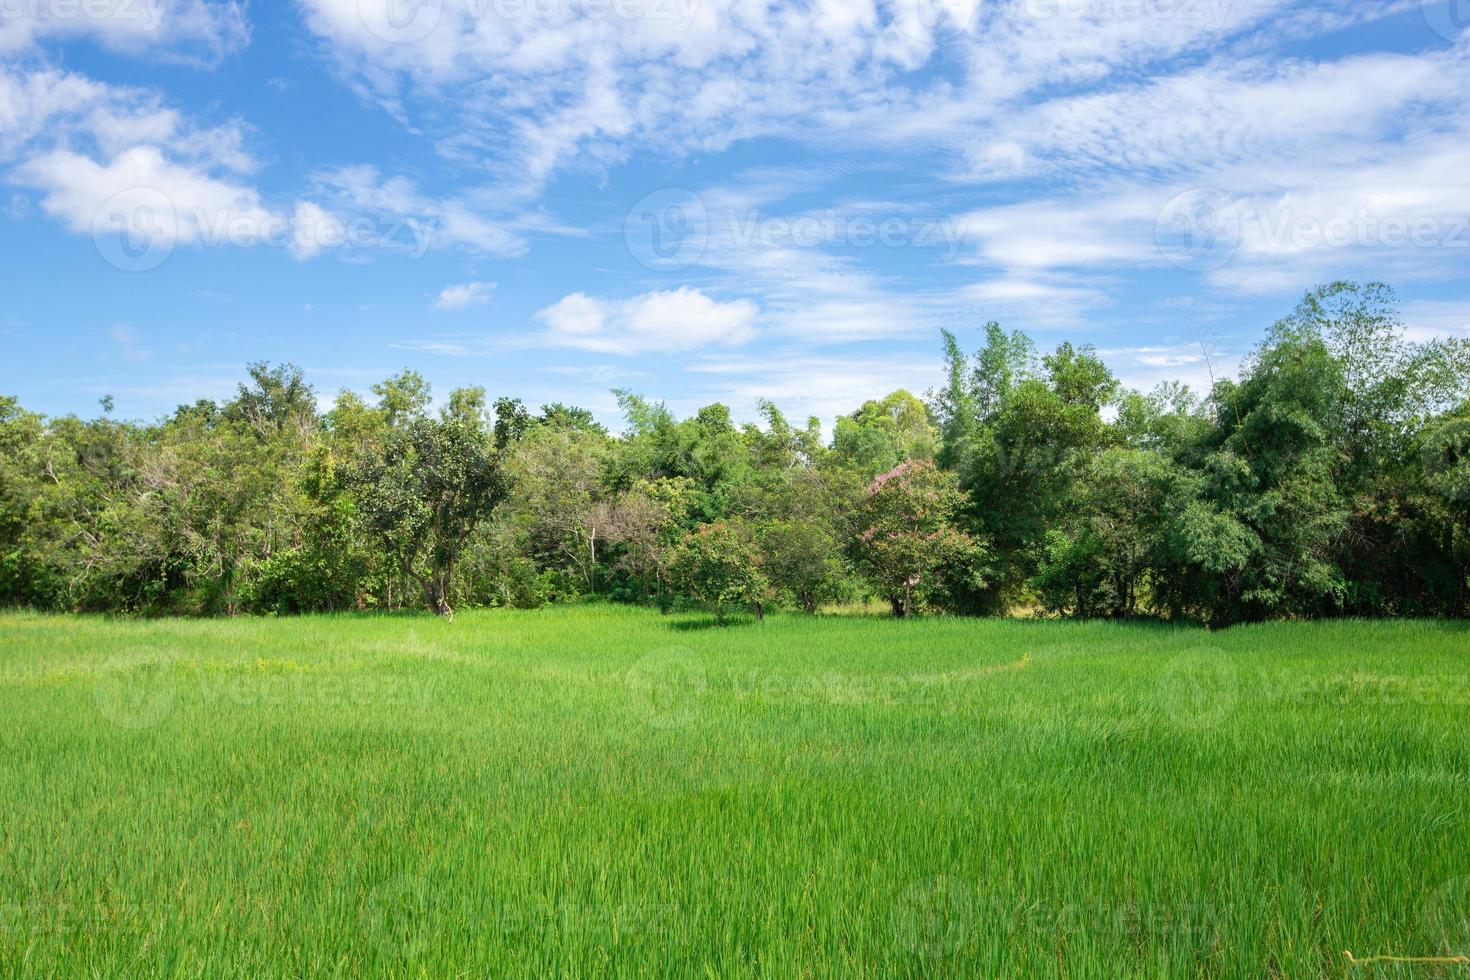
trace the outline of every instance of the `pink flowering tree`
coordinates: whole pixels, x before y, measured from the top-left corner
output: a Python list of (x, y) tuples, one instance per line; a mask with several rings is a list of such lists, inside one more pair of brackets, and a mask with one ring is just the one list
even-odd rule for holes
[(955, 520), (966, 500), (954, 473), (937, 469), (931, 462), (910, 460), (876, 478), (868, 488), (858, 542), (859, 565), (870, 582), (890, 603), (894, 616), (905, 617), (925, 606), (940, 602), (955, 586), (982, 587), (982, 568), (988, 553), (981, 542), (955, 525)]

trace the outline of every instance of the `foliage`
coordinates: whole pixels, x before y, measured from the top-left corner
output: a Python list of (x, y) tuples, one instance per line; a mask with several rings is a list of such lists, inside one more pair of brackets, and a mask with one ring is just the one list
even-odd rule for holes
[(672, 577), (689, 597), (714, 608), (718, 619), (723, 621), (729, 606), (750, 605), (761, 618), (769, 583), (761, 567), (761, 557), (751, 529), (742, 521), (724, 520), (701, 526), (682, 540), (675, 550), (670, 563)]
[[(1092, 348), (1064, 343), (1044, 353), (1025, 335), (988, 322), (971, 356), (954, 333), (942, 334), (945, 374), (926, 402), (901, 388), (836, 419), (829, 439), (815, 417), (798, 424), (767, 400), (744, 423), (718, 402), (679, 418), (665, 405), (619, 390), (623, 430), (613, 435), (588, 410), (558, 402), (534, 411), (509, 398), (489, 406), (482, 389), (457, 389), (437, 408), (428, 382), (409, 370), (371, 386), (371, 398), (340, 391), (326, 413), (298, 367), (255, 363), (230, 399), (196, 401), (152, 422), (119, 421), (105, 396), (99, 418), (44, 417), (0, 396), (0, 604), (151, 615), (524, 607), (598, 597), (670, 608), (677, 591), (716, 597), (713, 606), (759, 602), (808, 610), (876, 593), (896, 612), (1001, 613), (1018, 608), (1076, 617), (1196, 619), (1218, 625), (1285, 617), (1468, 615), (1470, 600), (1470, 341), (1408, 339), (1387, 286), (1336, 282), (1315, 289), (1271, 327), (1237, 373), (1198, 393), (1172, 382), (1146, 393), (1124, 390)], [(693, 572), (714, 539), (730, 543), (762, 588), (714, 565)]]
[(956, 476), (924, 460), (909, 461), (878, 477), (869, 488), (862, 510), (858, 547), (860, 565), (876, 589), (888, 600), (895, 616), (907, 616), (925, 607), (940, 606), (962, 589), (982, 587), (986, 550), (976, 539), (954, 526), (953, 519), (965, 501)]
[(497, 434), (492, 440), (486, 418), (483, 391), (462, 389), (451, 396), (450, 404), (437, 418), (424, 413), (421, 405), (400, 409), (391, 395), (384, 395), (381, 407), (387, 426), (382, 438), (359, 456), (346, 478), (365, 526), (401, 571), (421, 587), (427, 606), (440, 615), (451, 615), (450, 592), (455, 568), (471, 535), (506, 495), (501, 459), (508, 449), (509, 437), (502, 427), (518, 408), (509, 402), (497, 407)]
[(937, 434), (925, 404), (906, 390), (899, 389), (882, 399), (865, 402), (857, 412), (837, 419), (834, 437), (834, 454), (841, 463), (869, 479), (908, 460), (933, 460), (937, 447)]

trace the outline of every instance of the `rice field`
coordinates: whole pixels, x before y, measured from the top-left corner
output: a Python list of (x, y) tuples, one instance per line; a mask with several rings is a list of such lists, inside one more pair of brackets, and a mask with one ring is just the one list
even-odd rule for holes
[(7, 613), (0, 627), (0, 975), (111, 977), (1292, 977), (1470, 976), (1470, 873), (1470, 632), (1462, 623), (1279, 623), (1214, 633), (1164, 625), (775, 616), (719, 628), (703, 618), (592, 605), (539, 612), (473, 612), (454, 619), (372, 616), (204, 621), (126, 621)]

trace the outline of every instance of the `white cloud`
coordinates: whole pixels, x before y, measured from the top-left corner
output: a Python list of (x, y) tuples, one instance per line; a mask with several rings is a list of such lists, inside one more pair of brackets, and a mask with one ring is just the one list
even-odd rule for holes
[(975, 180), (1010, 179), (1020, 174), (1078, 176), (1089, 173), (1176, 175), (1217, 171), (1227, 167), (1260, 165), (1273, 157), (1303, 158), (1330, 145), (1334, 163), (1341, 165), (1372, 158), (1381, 140), (1364, 137), (1398, 125), (1417, 107), (1457, 101), (1467, 66), (1467, 52), (1453, 50), (1418, 54), (1367, 54), (1336, 61), (1307, 61), (1264, 58), (1222, 59), (1175, 73), (1157, 73), (1146, 80), (1050, 99), (994, 119), (967, 149)]
[(315, 190), (337, 209), (380, 216), (383, 245), (398, 244), (420, 254), (430, 248), (464, 247), (474, 251), (503, 256), (518, 256), (526, 250), (524, 233), (533, 229), (557, 233), (565, 231), (537, 216), (506, 209), (504, 202), (475, 200), (471, 195), (436, 197), (424, 194), (413, 181), (400, 175), (386, 176), (371, 165), (353, 165), (317, 174)]
[(109, 336), (116, 346), (119, 354), (123, 359), (133, 363), (139, 363), (148, 360), (152, 354), (141, 346), (139, 335), (130, 324), (121, 322), (114, 325), (109, 331)]
[[(826, 148), (834, 137), (865, 146), (951, 146), (966, 128), (984, 124), (1044, 87), (1094, 84), (1150, 66), (1159, 60), (1221, 44), (1253, 27), (1305, 8), (1338, 11), (1350, 21), (1371, 18), (1355, 0), (1213, 0), (1173, 4), (1079, 3), (1074, 0), (817, 0), (805, 4), (751, 0), (651, 0), (599, 5), (450, 0), (417, 5), (405, 22), (398, 0), (303, 0), (308, 24), (325, 42), (352, 83), (415, 127), (424, 127), (461, 152), (488, 160), (504, 184), (540, 189), (556, 170), (575, 165), (605, 166), (642, 147), (677, 155), (721, 149), (739, 140), (767, 136), (793, 138)], [(1024, 143), (1001, 141), (973, 161), (1013, 170), (1026, 165)], [(452, 117), (440, 111), (441, 98), (453, 91), (456, 110)]]
[(21, 53), (45, 40), (68, 40), (84, 38), (120, 53), (199, 63), (215, 63), (247, 44), (250, 37), (243, 4), (226, 0), (11, 0), (4, 8), (0, 23), (0, 55)]
[(153, 91), (126, 85), (106, 84), (76, 73), (45, 66), (0, 65), (0, 156), (12, 157), (39, 144), (63, 144), (70, 149), (106, 158), (140, 145), (167, 147), (173, 157), (242, 173), (254, 169), (254, 162), (243, 149), (244, 127), (236, 121), (217, 127), (201, 127), (190, 123)]
[[(1459, 84), (1470, 72), (1470, 47), (1416, 54), (1373, 54), (1321, 62), (1252, 59), (1221, 62), (1091, 94), (1049, 100), (1007, 119), (978, 147), (1019, 145), (1032, 177), (1077, 183), (1077, 191), (972, 212), (963, 223), (976, 248), (964, 261), (997, 269), (1010, 278), (1048, 277), (1056, 286), (1079, 285), (1102, 270), (1178, 267), (1225, 291), (1261, 294), (1291, 292), (1319, 279), (1356, 275), (1410, 279), (1452, 278), (1470, 251), (1470, 201), (1464, 194), (1463, 175), (1470, 167), (1470, 118)], [(1199, 251), (1182, 250), (1164, 237), (1182, 229)], [(985, 167), (975, 167), (973, 179), (989, 180)]]
[(492, 283), (475, 281), (447, 286), (439, 294), (433, 304), (433, 309), (441, 311), (458, 311), (472, 306), (481, 305), (489, 301), (496, 285)]
[[(0, 164), (9, 164), (11, 182), (42, 191), (41, 208), (73, 232), (101, 236), (120, 234), (166, 253), (177, 244), (244, 247), (275, 246), (304, 261), (328, 249), (395, 250), (418, 256), (435, 245), (463, 245), (510, 254), (523, 248), (518, 231), (495, 226), (462, 201), (437, 202), (421, 197), (403, 178), (384, 180), (372, 168), (349, 168), (317, 181), (318, 201), (271, 202), (253, 185), (258, 163), (245, 147), (250, 129), (238, 119), (216, 126), (201, 126), (167, 104), (154, 91), (106, 83), (49, 67), (29, 68), (0, 64)], [(518, 228), (538, 227), (537, 219), (527, 217)]]
[(1085, 278), (1048, 275), (1027, 271), (1022, 273), (1003, 273), (980, 281), (960, 290), (961, 295), (979, 305), (986, 319), (1007, 322), (1019, 320), (1032, 329), (1079, 329), (1085, 327), (1088, 313), (1111, 302), (1105, 283)]
[(566, 338), (597, 338), (604, 332), (608, 317), (608, 304), (602, 300), (589, 297), (579, 292), (567, 296), (552, 306), (540, 311), (536, 316), (549, 327), (555, 336)]
[(747, 299), (719, 302), (697, 289), (683, 287), (677, 290), (649, 292), (628, 300), (614, 302), (575, 293), (536, 314), (548, 328), (547, 340), (553, 344), (600, 352), (629, 353), (656, 351), (684, 351), (716, 346), (739, 346), (753, 338), (760, 311), (755, 303)]
[(792, 420), (815, 416), (829, 428), (837, 416), (854, 412), (866, 400), (882, 397), (901, 386), (920, 396), (942, 381), (942, 364), (936, 339), (932, 353), (859, 353), (819, 356), (797, 350), (785, 350), (774, 356), (728, 355), (709, 357), (691, 366), (691, 370), (705, 377), (694, 400), (701, 404), (717, 400), (726, 402), (741, 416), (752, 415), (759, 399), (772, 399)]
[(146, 89), (103, 84), (79, 75), (48, 68), (29, 69), (0, 65), (0, 160), (13, 164), (11, 180), (42, 191), (40, 208), (75, 233), (101, 235), (122, 234), (169, 250), (176, 243), (258, 242), (274, 228), (287, 229), (290, 221), (267, 207), (248, 180), (256, 164), (244, 150), (244, 127), (237, 122), (215, 127), (196, 127)]
[(1442, 338), (1459, 338), (1470, 339), (1470, 301), (1418, 300), (1406, 304), (1402, 312), (1406, 338), (1418, 342)]
[(300, 260), (313, 258), (324, 249), (340, 247), (346, 241), (346, 228), (338, 216), (311, 201), (300, 201), (295, 208), (292, 221), (292, 238), (290, 248), (293, 256)]
[(255, 240), (277, 220), (261, 203), (258, 193), (250, 187), (168, 160), (159, 148), (142, 146), (124, 151), (103, 165), (87, 156), (59, 149), (27, 160), (16, 172), (20, 181), (43, 191), (41, 207), (75, 233), (119, 232), (153, 238), (165, 243), (217, 243), (223, 240)]

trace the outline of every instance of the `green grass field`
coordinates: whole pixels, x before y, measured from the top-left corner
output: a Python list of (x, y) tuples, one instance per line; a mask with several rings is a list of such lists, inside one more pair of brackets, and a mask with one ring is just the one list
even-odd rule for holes
[(645, 976), (1264, 977), (1468, 976), (1470, 965), (1350, 965), (1343, 955), (1470, 956), (1470, 633), (1463, 625), (1412, 623), (1279, 624), (1215, 632), (1152, 625), (781, 617), (728, 627), (627, 608), (461, 614), (452, 624), (418, 616), (143, 622), (14, 614), (0, 620), (0, 974), (25, 977)]

